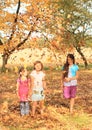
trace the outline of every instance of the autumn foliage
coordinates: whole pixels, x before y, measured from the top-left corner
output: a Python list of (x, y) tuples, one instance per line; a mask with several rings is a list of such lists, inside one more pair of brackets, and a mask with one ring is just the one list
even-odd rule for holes
[(22, 117), (20, 115), (19, 101), (16, 94), (16, 81), (17, 77), (16, 73), (11, 73), (1, 74), (0, 77), (0, 122), (1, 128), (12, 130), (14, 128), (20, 130), (30, 130), (28, 129), (37, 130), (49, 130), (47, 129), (54, 130), (61, 130), (66, 129), (68, 130), (67, 127), (70, 129), (78, 129), (78, 130), (82, 129), (82, 130), (86, 129), (91, 130), (92, 124), (92, 92), (91, 94), (92, 84), (91, 79), (92, 71), (87, 71), (82, 70), (80, 71), (80, 75), (78, 85), (77, 95), (75, 103), (74, 111), (74, 115), (73, 116), (69, 115), (69, 102), (63, 98), (62, 91), (60, 88), (61, 71), (48, 71), (50, 70), (46, 71), (47, 79), (47, 85), (49, 92), (50, 93), (46, 94), (45, 103), (45, 111), (43, 116), (42, 118), (39, 112), (39, 106), (36, 114), (36, 118), (33, 119), (31, 116), (31, 101), (30, 104), (30, 115)]

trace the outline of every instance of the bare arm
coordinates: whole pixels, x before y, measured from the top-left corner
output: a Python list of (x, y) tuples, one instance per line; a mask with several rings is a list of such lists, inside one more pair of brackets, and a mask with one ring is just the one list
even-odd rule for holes
[(18, 94), (19, 86), (19, 82), (17, 82), (16, 87), (17, 87), (16, 90), (18, 98), (19, 98), (19, 92)]
[(29, 79), (28, 83), (28, 87), (29, 91), (28, 95), (30, 95), (31, 87), (31, 80)]
[(47, 90), (46, 83), (46, 81), (45, 76), (42, 80), (44, 89)]
[(32, 93), (32, 92), (34, 85), (34, 78), (35, 77), (31, 76), (31, 80), (30, 91), (31, 95)]

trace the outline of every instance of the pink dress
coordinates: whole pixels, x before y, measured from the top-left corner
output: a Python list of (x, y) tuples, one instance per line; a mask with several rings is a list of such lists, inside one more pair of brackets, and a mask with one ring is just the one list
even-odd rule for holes
[(18, 78), (17, 81), (19, 83), (19, 87), (18, 92), (20, 99), (20, 101), (28, 101), (28, 95), (29, 89), (28, 85), (30, 81), (30, 79), (27, 79), (23, 81), (23, 80), (20, 79), (22, 78)]

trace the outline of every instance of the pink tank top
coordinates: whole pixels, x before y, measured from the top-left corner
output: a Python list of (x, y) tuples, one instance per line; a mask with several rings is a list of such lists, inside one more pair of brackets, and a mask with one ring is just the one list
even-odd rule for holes
[(20, 97), (20, 101), (27, 101), (28, 99), (28, 95), (29, 89), (28, 85), (30, 81), (30, 79), (27, 79), (23, 81), (23, 80), (20, 79), (22, 78), (18, 78), (17, 81), (19, 83), (19, 87), (18, 92)]

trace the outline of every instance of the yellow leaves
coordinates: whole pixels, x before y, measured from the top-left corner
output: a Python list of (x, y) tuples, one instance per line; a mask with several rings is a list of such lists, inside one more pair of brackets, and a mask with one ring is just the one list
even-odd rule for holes
[(47, 62), (51, 62), (52, 58), (53, 57), (48, 57), (47, 60)]
[(14, 72), (17, 73), (18, 73), (18, 67), (16, 66), (14, 66)]
[(24, 58), (20, 58), (20, 61), (23, 62), (26, 60)]
[(12, 22), (13, 24), (15, 16), (14, 14), (9, 14), (11, 13), (6, 12), (6, 14), (5, 18), (6, 22)]
[(25, 14), (20, 17), (20, 18), (22, 21), (21, 25), (23, 23), (24, 23), (28, 24), (29, 16), (28, 14)]
[(22, 23), (18, 23), (18, 28), (22, 29), (24, 26)]
[[(44, 13), (47, 13), (42, 11), (43, 10), (47, 8), (47, 4), (48, 0), (45, 1), (41, 0), (34, 0), (36, 1), (32, 0), (31, 3), (31, 7), (30, 5), (26, 7), (28, 11), (26, 12), (30, 12), (30, 16), (35, 16), (39, 15), (40, 18)], [(30, 3), (30, 2), (29, 1), (29, 3)]]
[(24, 64), (24, 68), (26, 69), (27, 68), (27, 64)]
[(3, 20), (1, 20), (0, 23), (0, 29), (3, 30), (7, 28), (7, 24), (6, 26)]
[(4, 50), (4, 46), (0, 45), (0, 52), (1, 54)]
[(68, 13), (67, 18), (70, 18), (72, 16), (69, 14)]

